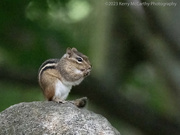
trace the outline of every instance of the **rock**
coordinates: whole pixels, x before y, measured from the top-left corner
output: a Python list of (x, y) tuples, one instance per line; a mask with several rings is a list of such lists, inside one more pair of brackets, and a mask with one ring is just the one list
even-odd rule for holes
[(77, 107), (71, 103), (68, 102), (63, 104), (50, 101), (36, 101), (38, 102), (20, 103), (12, 106), (8, 108), (0, 113), (0, 135), (120, 135), (120, 133), (113, 127), (111, 125), (107, 120), (107, 119), (102, 116), (98, 114), (96, 114), (83, 108), (83, 109)]

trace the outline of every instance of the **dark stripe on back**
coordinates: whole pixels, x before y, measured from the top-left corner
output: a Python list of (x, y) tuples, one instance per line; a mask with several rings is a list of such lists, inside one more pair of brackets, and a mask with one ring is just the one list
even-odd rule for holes
[(45, 68), (41, 71), (41, 70), (44, 66), (48, 64), (56, 63), (60, 60), (58, 59), (49, 59), (44, 62), (43, 63), (40, 67), (38, 72), (42, 71), (41, 72), (41, 75), (43, 71), (49, 68), (50, 69), (55, 69), (55, 66), (49, 66)]
[(58, 59), (49, 59), (44, 62), (43, 63), (40, 67), (39, 70), (40, 72), (41, 68), (42, 68), (47, 64), (56, 63), (60, 60)]
[(55, 69), (57, 67), (53, 66), (48, 66), (44, 68), (41, 72), (41, 75), (45, 70), (50, 69)]

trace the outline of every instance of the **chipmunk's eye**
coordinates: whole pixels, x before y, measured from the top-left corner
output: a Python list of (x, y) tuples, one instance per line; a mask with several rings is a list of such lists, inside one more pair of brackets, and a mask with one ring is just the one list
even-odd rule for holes
[(78, 57), (76, 58), (78, 62), (82, 62), (84, 60), (80, 57)]

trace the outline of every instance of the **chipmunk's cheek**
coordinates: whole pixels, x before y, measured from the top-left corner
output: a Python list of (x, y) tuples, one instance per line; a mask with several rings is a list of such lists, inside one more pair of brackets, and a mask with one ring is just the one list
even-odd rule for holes
[(83, 74), (83, 72), (81, 70), (77, 69), (73, 72), (75, 72), (75, 74)]

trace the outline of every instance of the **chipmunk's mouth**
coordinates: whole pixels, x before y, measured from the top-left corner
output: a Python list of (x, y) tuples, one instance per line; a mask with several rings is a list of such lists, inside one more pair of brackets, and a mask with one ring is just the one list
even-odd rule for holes
[(86, 77), (91, 74), (90, 73), (90, 72), (86, 73), (85, 72), (84, 77)]
[(90, 64), (90, 67), (86, 69), (81, 69), (82, 73), (83, 71), (84, 77), (85, 77), (89, 75), (90, 75), (91, 70), (92, 66)]
[(84, 77), (88, 77), (86, 76), (90, 75), (91, 69), (87, 69), (84, 73)]

